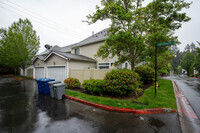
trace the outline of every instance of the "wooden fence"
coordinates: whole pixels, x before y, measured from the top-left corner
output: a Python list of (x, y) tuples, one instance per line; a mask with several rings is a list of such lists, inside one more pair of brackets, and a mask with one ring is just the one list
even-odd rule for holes
[(106, 73), (111, 71), (113, 69), (69, 69), (69, 77), (71, 77), (79, 79), (79, 80), (82, 84), (84, 80), (93, 79), (103, 79)]

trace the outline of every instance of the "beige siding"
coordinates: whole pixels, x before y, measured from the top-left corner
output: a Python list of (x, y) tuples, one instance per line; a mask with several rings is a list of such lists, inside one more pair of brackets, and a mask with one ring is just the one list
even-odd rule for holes
[(32, 69), (27, 69), (27, 77), (29, 77), (33, 78), (33, 69), (31, 68)]
[(34, 67), (44, 67), (44, 62), (37, 58), (34, 62), (34, 64), (33, 62)]
[(57, 66), (62, 65), (60, 66), (64, 65), (65, 67), (66, 63), (66, 60), (58, 56), (59, 55), (52, 54), (46, 61), (46, 65), (49, 66), (55, 66), (53, 65)]
[[(80, 55), (85, 55), (83, 56), (89, 57), (95, 59), (94, 56), (96, 54), (99, 47), (99, 46), (104, 45), (104, 41), (102, 42), (100, 42), (87, 45), (80, 47), (79, 46), (80, 50)], [(96, 58), (97, 62), (99, 63), (103, 62), (101, 63), (105, 62), (109, 62), (107, 63), (112, 62), (113, 62), (117, 60), (117, 57), (113, 57), (115, 58), (104, 60), (103, 60), (100, 58)], [(74, 47), (72, 50), (72, 53), (74, 53), (75, 49), (74, 51)]]
[(69, 68), (72, 69), (88, 69), (88, 67), (91, 68), (96, 68), (96, 63), (88, 62), (81, 61), (77, 61), (71, 60), (69, 63)]
[(70, 69), (69, 77), (77, 78), (82, 84), (84, 80), (93, 79), (104, 79), (106, 73), (111, 71), (111, 69), (106, 69), (102, 70), (98, 69)]

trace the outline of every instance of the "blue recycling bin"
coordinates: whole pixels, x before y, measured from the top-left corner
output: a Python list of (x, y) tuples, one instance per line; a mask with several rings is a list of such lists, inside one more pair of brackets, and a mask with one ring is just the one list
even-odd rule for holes
[(43, 78), (39, 78), (41, 79), (36, 79), (36, 81), (38, 85), (38, 92), (41, 93), (45, 95), (49, 95), (50, 93), (48, 82), (51, 81), (55, 81), (55, 79)]

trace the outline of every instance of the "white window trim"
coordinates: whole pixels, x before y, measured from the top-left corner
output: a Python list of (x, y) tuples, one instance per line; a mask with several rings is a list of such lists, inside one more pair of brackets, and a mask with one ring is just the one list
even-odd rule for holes
[(111, 63), (109, 62), (99, 62), (98, 64), (98, 69), (100, 69), (99, 66), (103, 66), (103, 65), (99, 65), (99, 64), (104, 63), (108, 63), (108, 65), (104, 65), (105, 66), (108, 66), (110, 68), (102, 68), (105, 69), (110, 69), (111, 65)]

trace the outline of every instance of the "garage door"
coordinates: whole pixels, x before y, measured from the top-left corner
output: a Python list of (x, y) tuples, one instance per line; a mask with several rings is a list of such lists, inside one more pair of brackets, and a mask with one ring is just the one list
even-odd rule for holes
[(50, 78), (63, 82), (64, 82), (66, 72), (65, 71), (65, 66), (58, 66), (60, 67), (56, 66), (58, 67), (47, 67), (48, 74), (47, 77)]
[(40, 68), (35, 68), (35, 79), (44, 78), (44, 67), (38, 67)]

